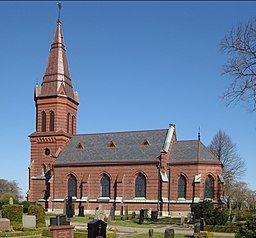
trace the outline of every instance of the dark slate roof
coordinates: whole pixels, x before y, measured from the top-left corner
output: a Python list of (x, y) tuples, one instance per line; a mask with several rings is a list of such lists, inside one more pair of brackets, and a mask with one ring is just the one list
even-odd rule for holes
[(56, 164), (71, 163), (79, 163), (104, 162), (127, 161), (157, 161), (164, 143), (166, 135), (168, 130), (166, 128), (161, 130), (136, 131), (130, 132), (102, 133), (100, 134), (89, 134), (79, 135), (73, 136), (67, 145), (56, 160)]
[[(170, 156), (170, 162), (184, 162), (197, 161), (198, 149), (198, 141), (196, 140), (193, 140), (189, 141), (178, 141), (174, 142), (172, 146), (172, 150)], [(217, 163), (218, 159), (203, 145), (200, 141), (200, 161), (216, 161)]]

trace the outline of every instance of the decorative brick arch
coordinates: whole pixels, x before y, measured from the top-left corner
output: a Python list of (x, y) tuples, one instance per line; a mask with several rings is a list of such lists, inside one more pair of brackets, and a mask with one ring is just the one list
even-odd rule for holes
[(110, 197), (111, 195), (111, 182), (112, 180), (110, 174), (106, 172), (102, 172), (100, 178), (99, 182), (100, 188), (100, 196), (103, 197)]
[(186, 179), (188, 185), (189, 182), (189, 177), (185, 174), (187, 173), (181, 172), (180, 172), (178, 176), (178, 179), (181, 175), (184, 176)]
[(147, 188), (148, 178), (144, 175), (146, 174), (142, 172), (138, 172), (135, 174), (134, 187), (134, 197), (146, 197), (147, 193)]
[(134, 181), (133, 179), (135, 185), (135, 183), (136, 178), (139, 174), (143, 174), (144, 175), (146, 179), (146, 183), (148, 184), (149, 179), (147, 175), (144, 171), (140, 170), (139, 170), (135, 172), (134, 175)]

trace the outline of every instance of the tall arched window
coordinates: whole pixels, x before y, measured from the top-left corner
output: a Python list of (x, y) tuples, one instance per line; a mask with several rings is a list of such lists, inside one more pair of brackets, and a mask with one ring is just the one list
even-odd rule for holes
[(72, 119), (72, 124), (71, 127), (72, 125), (71, 131), (72, 129), (71, 133), (74, 134), (75, 134), (75, 117), (73, 114)]
[(213, 198), (214, 190), (214, 181), (212, 177), (213, 176), (208, 175), (208, 176), (205, 181), (205, 198)]
[(67, 133), (69, 133), (69, 129), (70, 125), (69, 126), (70, 122), (70, 113), (68, 113), (67, 116)]
[(54, 131), (54, 112), (52, 111), (50, 111), (50, 131)]
[(101, 179), (100, 184), (100, 196), (103, 197), (110, 197), (110, 179), (108, 175), (104, 174)]
[(135, 197), (146, 197), (146, 179), (144, 175), (142, 174), (138, 174), (138, 175), (135, 181)]
[(46, 130), (46, 114), (44, 110), (42, 113), (42, 132), (45, 132)]
[(68, 196), (75, 197), (77, 196), (77, 182), (75, 176), (71, 175), (70, 176), (68, 180)]
[(185, 198), (186, 200), (186, 180), (185, 176), (181, 175), (180, 176), (178, 180), (178, 198)]

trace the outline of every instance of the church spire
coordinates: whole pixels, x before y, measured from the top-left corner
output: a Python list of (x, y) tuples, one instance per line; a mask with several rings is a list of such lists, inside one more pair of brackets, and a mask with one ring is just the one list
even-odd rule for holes
[(47, 65), (46, 68), (41, 87), (36, 87), (35, 97), (48, 97), (60, 95), (65, 96), (74, 101), (78, 104), (79, 102), (78, 96), (77, 92), (74, 92), (70, 75), (64, 42), (61, 24), (60, 17), (60, 6), (59, 9), (59, 16), (53, 40), (51, 47)]

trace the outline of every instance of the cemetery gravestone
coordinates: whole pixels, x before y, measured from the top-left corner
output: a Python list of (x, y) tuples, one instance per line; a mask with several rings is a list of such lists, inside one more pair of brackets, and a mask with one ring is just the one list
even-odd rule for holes
[(200, 231), (204, 231), (205, 222), (204, 218), (200, 218)]
[(23, 215), (22, 218), (22, 223), (24, 228), (35, 228), (36, 226), (36, 216), (32, 215)]
[(4, 232), (5, 231), (10, 231), (10, 220), (6, 218), (0, 218), (0, 231)]
[(108, 216), (108, 221), (110, 221), (110, 222), (114, 220), (115, 220), (115, 210), (114, 206), (111, 206), (110, 211), (109, 218)]
[(125, 206), (125, 213), (124, 220), (128, 220), (129, 219), (128, 214), (128, 206)]
[(79, 212), (78, 216), (83, 217), (84, 217), (84, 206), (79, 206)]
[(66, 208), (66, 214), (68, 218), (70, 218), (74, 216), (74, 207), (72, 201), (72, 197), (70, 196), (68, 196)]
[(174, 235), (174, 229), (167, 229), (169, 228), (165, 229), (165, 233), (164, 238), (174, 238), (175, 233)]
[(94, 219), (94, 220), (88, 223), (88, 238), (106, 238), (106, 231), (107, 225), (104, 221), (96, 219)]
[(181, 224), (183, 226), (185, 222), (185, 217), (183, 216), (181, 216), (180, 226)]
[(13, 205), (13, 198), (11, 196), (9, 199), (9, 204), (12, 205)]
[(97, 207), (95, 211), (95, 215), (94, 219), (100, 220), (104, 220), (105, 217), (104, 210), (103, 210), (101, 205), (98, 206), (100, 207)]
[(194, 233), (200, 233), (200, 223), (195, 223), (194, 226)]
[(139, 220), (139, 224), (142, 224), (144, 221), (144, 214), (145, 210), (143, 209), (141, 209), (140, 212)]
[(149, 229), (149, 238), (153, 238), (154, 236), (154, 230), (153, 229)]
[(123, 214), (123, 206), (121, 206), (120, 215), (122, 218)]
[(157, 221), (158, 217), (158, 211), (151, 211), (151, 221)]

